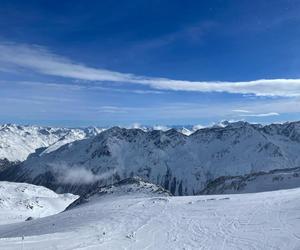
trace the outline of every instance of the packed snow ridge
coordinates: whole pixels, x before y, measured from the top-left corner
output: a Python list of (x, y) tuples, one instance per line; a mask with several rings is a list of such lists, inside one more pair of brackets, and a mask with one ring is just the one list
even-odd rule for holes
[(131, 177), (133, 178), (128, 178), (120, 181), (116, 183), (102, 187), (94, 187), (89, 190), (78, 199), (70, 205), (67, 209), (70, 209), (95, 200), (102, 199), (108, 196), (110, 197), (113, 195), (115, 198), (128, 195), (132, 196), (133, 193), (135, 196), (146, 197), (154, 196), (156, 197), (160, 197), (173, 196), (170, 192), (159, 186), (144, 180), (139, 177)]
[(222, 176), (241, 176), (249, 174), (258, 173), (262, 171), (266, 172), (276, 169), (285, 169), (296, 168), (300, 166), (300, 157), (299, 153), (300, 141), (300, 122), (295, 122), (280, 124), (273, 124), (265, 126), (243, 122), (235, 122), (213, 127), (200, 129), (188, 136), (181, 133), (176, 129), (171, 129), (166, 131), (156, 130), (145, 131), (140, 129), (128, 129), (117, 127), (110, 128), (92, 137), (85, 139), (65, 144), (57, 149), (46, 154), (38, 152), (30, 155), (22, 164), (7, 169), (0, 174), (0, 179), (5, 180), (27, 182), (46, 186), (58, 192), (69, 192), (77, 194), (82, 194), (93, 185), (102, 186), (130, 177), (139, 176), (151, 182), (162, 186), (173, 194), (178, 195), (186, 195), (197, 194), (207, 187), (207, 184), (213, 180)]
[(51, 215), (58, 213), (62, 211), (71, 203), (79, 197), (71, 194), (57, 194), (52, 191), (44, 187), (30, 184), (22, 183), (4, 182), (0, 182), (0, 224), (7, 224), (24, 221), (30, 219), (34, 219), (43, 217)]

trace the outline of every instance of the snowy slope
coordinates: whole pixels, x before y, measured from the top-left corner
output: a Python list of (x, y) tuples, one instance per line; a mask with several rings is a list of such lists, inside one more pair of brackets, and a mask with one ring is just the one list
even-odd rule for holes
[(160, 197), (172, 196), (170, 192), (159, 186), (141, 179), (140, 177), (131, 177), (133, 178), (128, 178), (113, 184), (102, 187), (94, 187), (89, 191), (83, 195), (69, 206), (68, 205), (67, 209), (71, 209), (75, 207), (80, 206), (85, 203), (98, 202), (99, 199), (102, 199), (108, 196), (111, 198), (111, 196), (117, 197), (134, 194), (135, 197), (153, 197), (151, 196)]
[(50, 190), (44, 187), (23, 183), (4, 182), (0, 182), (0, 224), (6, 224), (18, 222), (23, 221), (29, 217), (38, 218), (48, 216), (62, 211), (71, 203), (79, 197), (71, 194), (57, 194)]
[[(23, 249), (40, 249), (138, 249), (190, 249), (209, 249), (213, 250), (226, 249), (232, 250), (237, 249), (276, 249), (287, 250), (300, 248), (300, 222), (299, 218), (300, 204), (300, 189), (289, 190), (252, 194), (208, 196), (170, 197), (140, 196), (136, 191), (120, 196), (110, 193), (99, 199), (94, 199), (59, 214), (31, 221), (15, 224), (0, 226), (0, 249)], [(23, 242), (21, 235), (25, 236)]]
[(267, 172), (262, 172), (240, 176), (226, 176), (220, 177), (213, 181), (209, 182), (206, 188), (199, 193), (202, 194), (217, 194), (248, 193), (270, 191), (276, 190), (285, 189), (295, 188), (300, 186), (300, 168), (294, 168), (292, 169), (286, 169), (274, 170)]
[(49, 152), (58, 148), (64, 144), (77, 140), (79, 140), (100, 133), (103, 129), (93, 128), (79, 129), (57, 128), (46, 127), (32, 126), (21, 126), (13, 124), (5, 124), (0, 126), (0, 159), (6, 159), (12, 162), (21, 161), (25, 160), (29, 154), (33, 153), (37, 148), (52, 146), (46, 151)]
[(264, 126), (242, 122), (238, 122), (209, 128), (199, 129), (188, 137), (174, 129), (163, 131), (145, 131), (138, 129), (125, 129), (114, 127), (105, 131), (94, 137), (66, 144), (56, 150), (46, 154), (33, 154), (19, 166), (0, 173), (0, 180), (23, 181), (46, 186), (58, 192), (67, 192), (80, 194), (93, 183), (107, 185), (114, 180), (118, 180), (133, 176), (138, 176), (160, 185), (169, 190), (174, 194), (182, 195), (198, 193), (206, 187), (207, 182), (222, 176), (238, 176), (277, 169), (300, 167), (300, 122), (287, 123)]

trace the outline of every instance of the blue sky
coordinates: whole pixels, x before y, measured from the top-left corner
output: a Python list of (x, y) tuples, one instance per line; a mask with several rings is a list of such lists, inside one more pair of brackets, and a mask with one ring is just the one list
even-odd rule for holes
[(0, 5), (0, 122), (66, 126), (97, 126), (141, 124), (201, 124), (206, 125), (223, 120), (243, 120), (266, 123), (300, 119), (299, 101), (300, 97), (300, 0), (266, 0), (160, 1), (156, 0), (108, 1), (31, 1), (1, 0)]

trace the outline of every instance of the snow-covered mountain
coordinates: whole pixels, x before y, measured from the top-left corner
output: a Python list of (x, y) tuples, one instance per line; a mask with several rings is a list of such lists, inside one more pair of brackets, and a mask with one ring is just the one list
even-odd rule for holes
[(274, 170), (267, 172), (260, 172), (246, 175), (242, 176), (223, 176), (216, 179), (208, 183), (206, 188), (199, 193), (202, 194), (222, 194), (245, 193), (261, 192), (270, 191), (284, 189), (288, 189), (295, 188), (300, 186), (300, 168), (295, 168), (291, 169), (286, 169)]
[[(166, 131), (171, 129), (175, 129), (179, 132), (187, 136), (188, 136), (200, 129), (204, 128), (204, 126), (200, 125), (170, 125), (168, 126), (157, 125), (153, 126), (142, 126), (128, 127), (131, 128), (141, 129), (146, 132), (147, 132), (155, 130)], [(220, 125), (216, 125), (214, 126), (218, 126)], [(223, 122), (219, 123), (222, 124)]]
[[(89, 127), (81, 128), (48, 127), (10, 124), (0, 125), (0, 160), (7, 160), (9, 164), (18, 163), (25, 160), (28, 156), (30, 154), (35, 152), (39, 148), (39, 152), (43, 154), (48, 153), (57, 149), (61, 146), (67, 143), (97, 135), (108, 128)], [(190, 125), (186, 126), (145, 126), (135, 125), (127, 128), (138, 128), (146, 132), (147, 131), (160, 130), (165, 131), (170, 129), (173, 127), (178, 131), (186, 135), (190, 135), (201, 127), (200, 125), (192, 126)], [(2, 167), (5, 162), (0, 162), (0, 172)]]
[(208, 182), (222, 176), (236, 176), (277, 169), (300, 167), (300, 122), (294, 122), (282, 124), (274, 124), (265, 126), (243, 122), (235, 122), (220, 126), (200, 129), (190, 135), (186, 136), (175, 129), (164, 131), (152, 130), (146, 132), (140, 129), (127, 129), (116, 127), (111, 128), (93, 137), (67, 144), (51, 152), (44, 154), (37, 153), (30, 155), (26, 161), (16, 167), (10, 168), (0, 174), (2, 180), (23, 181), (46, 186), (59, 192), (84, 193), (92, 184), (103, 185), (133, 176), (139, 176), (151, 182), (162, 186), (177, 195), (194, 194), (203, 190)]
[[(71, 249), (130, 249), (134, 250), (147, 249), (153, 250), (186, 249), (209, 249), (213, 250), (226, 249), (241, 249), (245, 250), (256, 249), (272, 250), (277, 249), (300, 249), (300, 225), (299, 221), (300, 195), (300, 189), (294, 189), (270, 192), (250, 194), (176, 197), (148, 196), (149, 192), (142, 195), (135, 189), (125, 195), (118, 196), (110, 192), (101, 198), (92, 196), (88, 202), (80, 204), (59, 214), (30, 221), (7, 225), (0, 225), (0, 249), (10, 250), (21, 249), (56, 249), (60, 250)], [(119, 193), (117, 188), (115, 193)]]
[(0, 159), (6, 159), (11, 162), (16, 162), (23, 161), (27, 158), (29, 154), (33, 153), (36, 149), (48, 147), (47, 152), (49, 152), (58, 148), (64, 144), (77, 140), (83, 139), (87, 137), (95, 135), (102, 131), (102, 129), (96, 128), (75, 129), (63, 128), (42, 127), (38, 126), (21, 126), (13, 124), (5, 124), (0, 126)]
[(57, 194), (51, 190), (44, 187), (25, 183), (4, 182), (0, 182), (0, 224), (7, 224), (19, 222), (24, 221), (29, 218), (35, 219), (51, 215), (58, 213), (62, 211), (71, 203), (79, 197), (71, 194)]
[[(0, 126), (0, 160), (7, 160), (10, 164), (23, 161), (27, 158), (29, 154), (34, 153), (38, 148), (44, 148), (38, 151), (43, 154), (48, 153), (57, 149), (64, 144), (96, 135), (107, 129), (105, 128), (90, 127), (82, 128), (67, 128), (32, 126), (27, 125), (27, 126), (12, 124), (4, 124)], [(186, 135), (189, 135), (198, 129), (200, 126), (187, 126), (187, 128), (180, 126), (176, 126), (176, 129)], [(139, 126), (139, 128), (145, 131), (160, 130), (166, 130), (171, 129), (171, 127), (159, 126)], [(47, 149), (43, 151), (46, 147)], [(1, 162), (0, 167), (1, 169)]]

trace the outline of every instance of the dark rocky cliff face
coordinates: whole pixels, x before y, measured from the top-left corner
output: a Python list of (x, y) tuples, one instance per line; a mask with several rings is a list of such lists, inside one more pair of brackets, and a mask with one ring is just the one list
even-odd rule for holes
[(10, 168), (19, 164), (21, 163), (19, 162), (12, 162), (8, 160), (5, 157), (4, 159), (0, 159), (0, 172), (1, 172)]
[(278, 169), (267, 172), (259, 172), (245, 175), (241, 176), (222, 176), (214, 180), (208, 182), (205, 188), (197, 194), (203, 195), (216, 194), (250, 193), (255, 192), (273, 191), (283, 189), (287, 189), (300, 187), (300, 166), (299, 168), (283, 169)]

